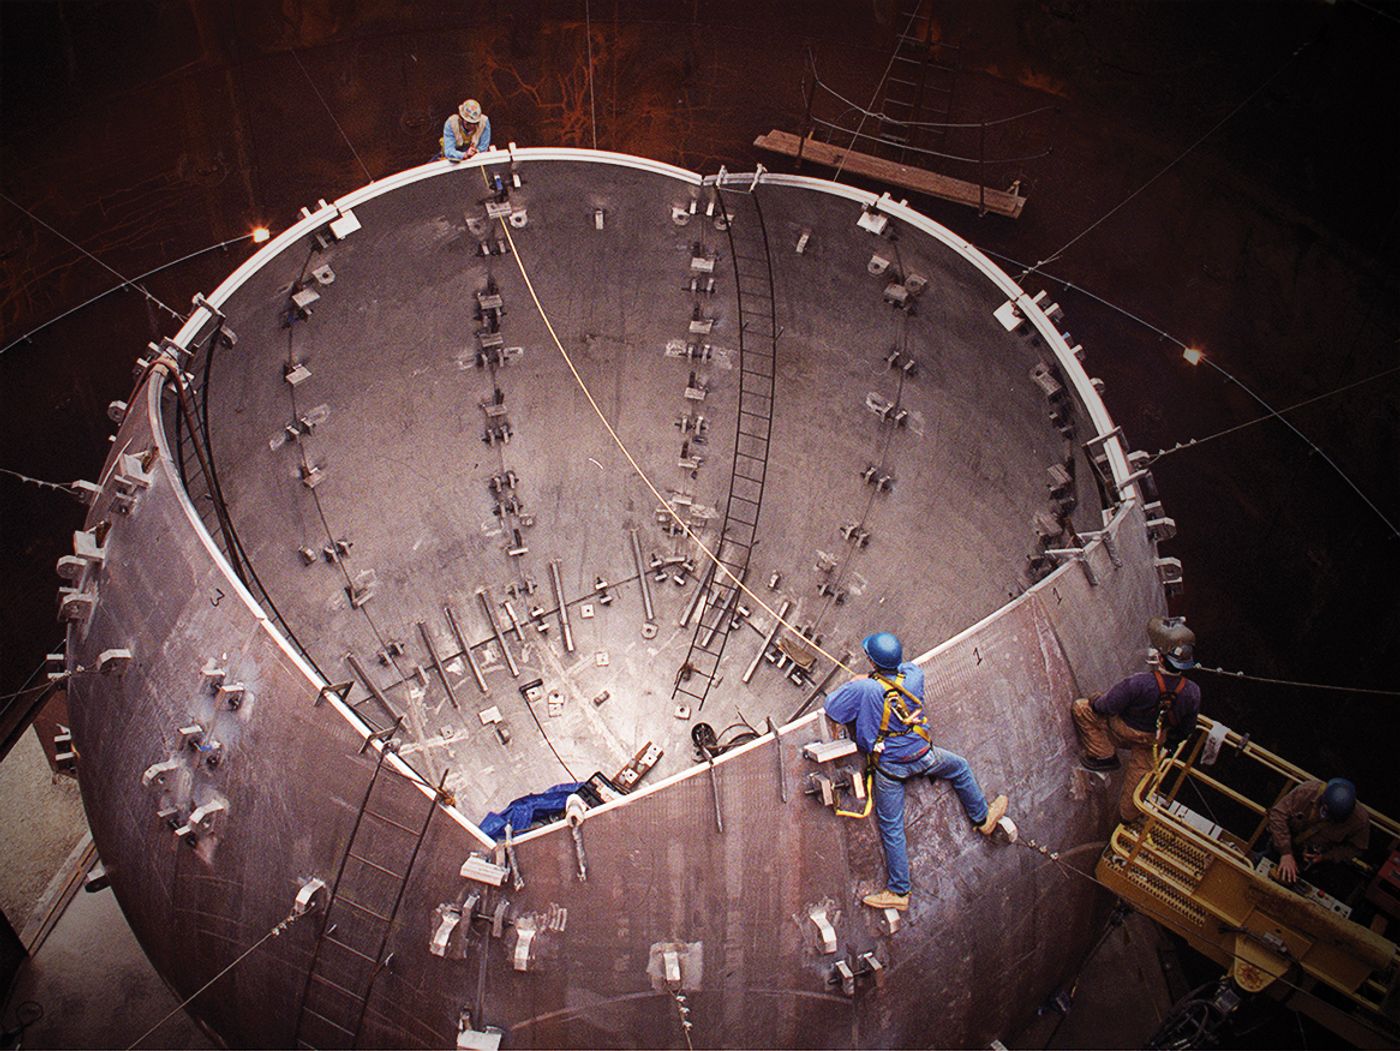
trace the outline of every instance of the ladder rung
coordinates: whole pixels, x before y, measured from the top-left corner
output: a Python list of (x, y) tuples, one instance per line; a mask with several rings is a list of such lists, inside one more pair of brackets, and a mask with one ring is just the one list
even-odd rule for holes
[(347, 857), (352, 858), (364, 864), (396, 879), (402, 880), (402, 875), (391, 870), (351, 851), (347, 851)]
[(404, 825), (395, 820), (365, 807), (364, 814), (375, 818), (414, 836), (418, 836), (418, 830)]
[(354, 1037), (354, 1031), (317, 1012), (313, 1009), (303, 1006), (303, 1012), (314, 1017), (343, 1032)]
[(342, 894), (336, 898), (336, 903), (346, 905), (361, 912), (369, 915), (385, 923), (392, 923), (391, 919), (361, 904), (350, 899)]
[(312, 973), (310, 977), (312, 981), (316, 981), (333, 989), (360, 1003), (365, 1002), (365, 997), (352, 991), (337, 983), (316, 973)]
[(352, 954), (361, 958), (373, 964), (378, 964), (376, 958), (364, 953), (357, 949), (328, 935), (324, 935), (322, 940), (329, 943), (344, 949)]

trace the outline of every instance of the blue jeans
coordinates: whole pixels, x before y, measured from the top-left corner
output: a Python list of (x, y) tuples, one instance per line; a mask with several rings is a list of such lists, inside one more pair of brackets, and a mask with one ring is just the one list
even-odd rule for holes
[(979, 826), (986, 820), (989, 810), (987, 801), (966, 759), (956, 753), (932, 746), (924, 756), (907, 763), (880, 760), (874, 774), (874, 805), (888, 872), (887, 889), (898, 894), (908, 894), (911, 888), (904, 821), (905, 781), (922, 775), (949, 780), (972, 823)]

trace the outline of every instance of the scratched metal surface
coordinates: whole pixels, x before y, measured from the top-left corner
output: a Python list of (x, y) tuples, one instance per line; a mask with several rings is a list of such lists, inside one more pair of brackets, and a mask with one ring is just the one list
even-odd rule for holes
[[(665, 749), (657, 775), (685, 767), (692, 723), (784, 722), (809, 694), (763, 664), (750, 687), (739, 682), (773, 620), (758, 607), (729, 639), (721, 681), (696, 719), (672, 719), (671, 687), (694, 631), (677, 623), (698, 585), (695, 573), (650, 581), (659, 633), (648, 641), (628, 533), (636, 528), (645, 557), (694, 554), (689, 544), (662, 532), (655, 500), (609, 438), (550, 338), (512, 256), (478, 256), (463, 215), (481, 216), (481, 174), (463, 168), (356, 206), (362, 228), (324, 252), (290, 247), (224, 305), (239, 344), (214, 354), (207, 393), (214, 458), (236, 528), (269, 594), (326, 675), (355, 679), (367, 714), (386, 718), (346, 659), (352, 652), (409, 726), (405, 752), (430, 780), (442, 775), (476, 815), (553, 782), (615, 772), (649, 740)], [(838, 656), (875, 625), (900, 632), (921, 650), (983, 617), (1024, 587), (1034, 512), (1049, 509), (1045, 469), (1062, 455), (1062, 439), (1028, 370), (1047, 353), (990, 316), (1005, 296), (952, 250), (898, 221), (883, 239), (858, 228), (855, 202), (786, 186), (758, 190), (772, 260), (780, 336), (768, 476), (749, 579), (771, 606), (791, 600), (790, 621), (813, 628)], [(631, 453), (668, 499), (680, 493), (709, 510), (699, 537), (715, 547), (732, 461), (739, 347), (732, 253), (760, 253), (763, 239), (747, 199), (734, 193), (735, 244), (701, 214), (682, 228), (670, 216), (694, 191), (678, 179), (599, 164), (523, 163), (523, 187), (511, 197), (529, 218), (512, 236), (546, 312), (578, 371)], [(475, 365), (475, 293), (496, 281), (507, 307), (501, 334), (524, 352), (493, 375)], [(511, 600), (526, 629), (506, 642), (523, 671), (511, 677), (475, 594), (488, 586), (501, 624), (509, 587), (532, 581), (538, 590)], [(487, 481), (509, 469), (533, 526), (521, 530), (527, 553), (513, 558)], [(889, 278), (866, 271), (874, 253), (931, 282), (908, 315), (882, 302)], [(324, 264), (335, 272), (308, 320), (282, 328), (290, 281)], [(689, 408), (711, 420), (695, 476), (677, 465), (684, 439), (674, 421)], [(482, 405), (500, 390), (514, 433), (509, 445), (486, 446)], [(461, 658), (442, 606), (450, 605), (479, 659), (491, 693), (483, 696)], [(522, 700), (516, 686), (539, 676), (566, 698), (561, 714)], [(548, 567), (559, 559), (575, 652), (563, 649)], [(296, 551), (346, 537), (354, 544), (342, 565), (304, 564)], [(715, 260), (713, 297), (684, 291), (695, 249)], [(1086, 460), (1076, 451), (1080, 529), (1099, 525)], [(667, 343), (687, 339), (711, 344), (713, 360), (697, 365), (666, 354)], [(867, 398), (897, 399), (911, 415), (900, 429), (880, 424)], [(508, 749), (479, 723), (479, 711), (497, 705), (514, 735)], [(345, 587), (372, 572), (376, 593), (362, 609), (352, 609)], [(834, 559), (841, 604), (818, 592), (822, 556)], [(872, 462), (895, 477), (894, 491), (877, 494), (859, 475)], [(452, 697), (434, 667), (418, 623), (423, 622), (452, 680)], [(902, 383), (884, 359), (896, 347), (918, 370)], [(290, 355), (312, 374), (294, 390), (281, 377)], [(715, 324), (709, 337), (686, 335), (695, 305)], [(851, 522), (870, 530), (869, 546), (856, 549), (839, 532)], [(313, 432), (288, 441), (283, 428), (300, 415), (316, 421)], [(702, 403), (683, 398), (692, 370), (710, 391)], [(325, 472), (314, 492), (297, 475), (304, 460)], [(598, 576), (613, 584), (609, 606), (589, 595)], [(526, 611), (537, 604), (549, 634), (530, 626)], [(393, 640), (405, 649), (386, 663), (375, 658)]]
[[(915, 786), (908, 815), (917, 895), (901, 930), (890, 937), (858, 900), (884, 879), (874, 824), (840, 820), (802, 791), (813, 768), (798, 750), (820, 733), (813, 717), (716, 763), (713, 772), (690, 766), (687, 722), (672, 717), (667, 687), (686, 640), (677, 628), (653, 650), (640, 644), (641, 603), (634, 584), (577, 629), (572, 662), (553, 632), (514, 649), (521, 676), (488, 662), (484, 697), (463, 667), (450, 672), (462, 711), (454, 711), (415, 625), (422, 619), (445, 656), (453, 645), (440, 606), (452, 603), (472, 644), (489, 638), (473, 589), (506, 582), (498, 539), (482, 526), (486, 475), (514, 462), (540, 515), (530, 537), (533, 573), (548, 594), (547, 560), (561, 557), (571, 607), (596, 572), (621, 582), (629, 572), (626, 526), (655, 530), (651, 500), (609, 458), (520, 297), (500, 275), (526, 355), (504, 370), (522, 424), (509, 461), (489, 461), (478, 435), (483, 375), (452, 357), (463, 349), (461, 299), (485, 273), (451, 228), (470, 172), (411, 186), (359, 211), (365, 226), (330, 255), (337, 277), (305, 330), (322, 325), (303, 355), (313, 374), (293, 407), (280, 370), (289, 337), (274, 309), (307, 257), (289, 253), (254, 279), (228, 311), (240, 341), (212, 362), (210, 437), (241, 537), (284, 615), (329, 675), (350, 677), (343, 656), (351, 650), (410, 719), (402, 758), (423, 776), (444, 773), (468, 819), (513, 793), (616, 764), (647, 738), (666, 745), (668, 759), (647, 780), (695, 771), (588, 817), (581, 828), (589, 879), (580, 882), (573, 837), (558, 826), (517, 846), (525, 888), (485, 889), (457, 872), (478, 841), (459, 815), (436, 809), (420, 849), (382, 822), (350, 833), (375, 764), (360, 754), (361, 728), (315, 695), (321, 681), (273, 633), (198, 536), (164, 460), (129, 516), (111, 513), (111, 471), (88, 523), (113, 522), (91, 621), (70, 628), (68, 666), (94, 667), (104, 649), (133, 648), (126, 676), (77, 675), (71, 697), (84, 800), (116, 893), (145, 949), (179, 993), (190, 994), (285, 917), (303, 878), (334, 880), (349, 847), (409, 875), (402, 885), (362, 869), (341, 892), (395, 918), (384, 949), (393, 959), (372, 978), (350, 960), (320, 956), (318, 977), (368, 989), (359, 1046), (451, 1046), (464, 1008), (476, 1024), (503, 1027), (509, 1046), (675, 1046), (682, 1042), (676, 1002), (652, 980), (660, 947), (678, 946), (696, 1046), (888, 1046), (980, 1044), (1011, 1030), (1079, 964), (1101, 899), (1083, 877), (1109, 824), (1114, 785), (1076, 773), (1068, 700), (1132, 666), (1146, 616), (1163, 607), (1139, 508), (1126, 508), (1115, 523), (1120, 569), (1091, 545), (1096, 586), (1072, 563), (929, 658), (930, 697), (939, 741), (968, 755), (988, 791), (1008, 791), (1023, 834), (1062, 852), (1061, 861), (973, 834), (946, 785)], [(1025, 589), (1019, 574), (1058, 439), (1026, 374), (1038, 351), (1018, 336), (975, 359), (977, 323), (997, 297), (950, 271), (940, 282), (945, 319), (930, 307), (913, 319), (929, 382), (908, 392), (931, 429), (897, 432), (890, 443), (917, 484), (897, 487), (858, 570), (875, 584), (825, 616), (824, 637), (850, 646), (875, 615), (926, 644), (955, 633)], [(788, 594), (816, 619), (809, 559), (860, 493), (832, 463), (861, 459), (884, 436), (860, 401), (880, 381), (884, 349), (866, 330), (889, 322), (850, 203), (790, 193), (768, 197), (776, 245), (796, 222), (826, 223), (812, 256), (777, 260), (788, 333), (778, 352), (788, 383), (775, 425), (773, 500), (755, 565), (782, 567)], [(539, 269), (541, 294), (560, 304), (561, 337), (604, 380), (625, 438), (658, 464), (672, 462), (678, 433), (653, 403), (663, 383), (673, 401), (687, 369), (661, 351), (676, 326), (673, 297), (654, 318), (645, 307), (686, 276), (690, 234), (669, 227), (670, 181), (626, 172), (595, 199), (542, 177), (532, 188), (532, 216), (573, 214), (577, 229)], [(192, 1009), (231, 1045), (290, 1046), (324, 915), (314, 914), (262, 945)], [(747, 689), (737, 681), (761, 640), (753, 626), (739, 631), (707, 719), (784, 722), (806, 695), (765, 665)], [(345, 570), (375, 567), (381, 588), (362, 614), (349, 609), (336, 565), (302, 566), (296, 547), (325, 541), (325, 516), (357, 540)], [(312, 500), (276, 435), (294, 414), (328, 405), (307, 449), (328, 473)], [(595, 204), (613, 220), (648, 194), (663, 240), (640, 232), (600, 254), (589, 243)], [(428, 949), (442, 906), (461, 906), (474, 890), (486, 918), (503, 902), (501, 936), (468, 915), (438, 957)], [(373, 807), (414, 829), (430, 810), (426, 795), (393, 773)], [(134, 402), (113, 451), (145, 449), (166, 403)], [(220, 711), (199, 670), (213, 657), (248, 687), (248, 704)], [(872, 951), (884, 966), (882, 987), (862, 978), (850, 996), (830, 980), (835, 960)], [(516, 684), (537, 673), (566, 686), (563, 716), (528, 711)], [(157, 811), (173, 806), (176, 821), (217, 797), (228, 808), (187, 847)], [(355, 263), (377, 246), (396, 260), (415, 242), (441, 248), (439, 271)], [(201, 766), (177, 730), (198, 721), (224, 746), (218, 767)], [(333, 912), (339, 938), (373, 956), (381, 931)], [(673, 625), (692, 584), (656, 586), (657, 621)], [(810, 907), (829, 901), (838, 951), (820, 953)], [(515, 733), (504, 747), (476, 716), (497, 703)], [(596, 296), (563, 292), (589, 262), (604, 279)], [(941, 250), (904, 238), (900, 249), (933, 273)], [(905, 596), (891, 583), (918, 557), (922, 586)], [(373, 654), (391, 636), (407, 641), (397, 669)], [(174, 758), (167, 785), (142, 785), (143, 770)], [(350, 1026), (357, 1004), (319, 1005)], [(636, 343), (601, 336), (624, 317)], [(1081, 500), (1080, 529), (1097, 526), (1097, 506)], [(517, 970), (521, 929), (539, 931)], [(588, 698), (605, 683), (615, 696), (598, 708)], [(983, 399), (983, 416), (956, 415)]]

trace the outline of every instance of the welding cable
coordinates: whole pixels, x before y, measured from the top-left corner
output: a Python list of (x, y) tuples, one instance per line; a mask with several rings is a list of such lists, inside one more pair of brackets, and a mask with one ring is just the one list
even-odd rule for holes
[[(688, 539), (693, 542), (709, 562), (740, 591), (795, 636), (804, 637), (793, 624), (781, 616), (760, 596), (729, 570), (694, 532), (660, 491), (633, 455), (601, 408), (559, 336), (534, 286), (525, 263), (513, 238), (510, 225), (502, 218), (497, 219), (508, 243), (527, 290), (549, 334), (551, 341), (570, 372), (576, 384), (615, 445), (642, 483)], [(856, 676), (862, 674), (812, 640), (807, 640), (810, 646), (834, 665)], [(481, 177), (486, 181), (484, 166)]]
[[(148, 302), (153, 303), (182, 324), (187, 320), (186, 316), (180, 313), (109, 265), (97, 256), (83, 247), (4, 193), (0, 190), (0, 198), (6, 201), (18, 210), (22, 212), (36, 224), (42, 226), (122, 281), (121, 287), (132, 287), (142, 294)], [(8, 350), (12, 343), (2, 349)]]
[(92, 304), (119, 291), (138, 286), (139, 282), (187, 261), (257, 236), (255, 231), (224, 240), (162, 264), (93, 296), (83, 302), (44, 322), (0, 347), (0, 354), (7, 352), (19, 344), (30, 340), (44, 330)]
[(590, 105), (590, 116), (592, 148), (597, 151), (596, 114), (596, 108), (594, 92), (594, 65), (591, 34), (591, 13), (589, 0), (585, 0), (585, 27), (586, 31), (588, 75), (587, 79)]
[(30, 477), (17, 471), (11, 469), (0, 467), (0, 473), (14, 477), (25, 483), (33, 484), (38, 487), (62, 492), (71, 496), (80, 496), (75, 483), (56, 483)]
[(257, 941), (216, 974), (207, 982), (158, 1021), (128, 1046), (125, 1051), (132, 1051), (174, 1016), (179, 1013), (216, 982), (269, 940), (278, 936), (304, 915), (310, 915), (312, 910), (300, 913), (290, 913), (275, 925)]
[[(1208, 356), (1203, 355), (1200, 359), (1236, 386), (1268, 412), (1264, 419), (1276, 418), (1299, 438), (1331, 468), (1341, 479), (1381, 520), (1396, 538), (1400, 538), (1400, 529), (1360, 488), (1327, 453), (1281, 414), (1310, 402), (1304, 402), (1281, 411), (1275, 409), (1258, 394)], [(1054, 281), (1062, 282), (1065, 289), (1076, 291), (1119, 313), (1186, 351), (1188, 344), (1144, 319), (1080, 286), (1040, 270), (1041, 276)], [(1023, 265), (1014, 259), (989, 250), (982, 250), (989, 256), (1018, 265)], [(1152, 458), (1152, 462), (1171, 452), (1190, 447), (1189, 443), (1176, 449), (1162, 451)], [(1390, 374), (1393, 370), (1389, 370), (1358, 382), (1355, 386)], [(1040, 263), (1016, 279), (1018, 284), (1033, 270), (1038, 270)], [(1337, 393), (1350, 387), (1345, 387), (1331, 393)]]
[(374, 178), (365, 164), (338, 120), (304, 65), (295, 47), (289, 49), (305, 78), (323, 107), (331, 119), (337, 130), (366, 176), (370, 183), (375, 182)]
[(1058, 259), (1071, 247), (1115, 214), (1166, 174), (1242, 110), (1260, 94), (1298, 58), (1318, 37), (1314, 37), (1298, 46), (1280, 66), (1215, 124), (1125, 198), (1047, 257), (1023, 272), (1016, 279), (1018, 284), (1042, 267)]
[(1390, 690), (1295, 681), (1251, 675), (1240, 671), (1231, 671), (1218, 667), (1208, 667), (1198, 664), (1194, 670), (1219, 675), (1233, 679), (1302, 688), (1391, 697), (1400, 697), (1400, 690)]
[(1386, 377), (1400, 371), (1400, 366), (1396, 366), (1372, 375), (1269, 413), (1215, 432), (1200, 438), (1192, 438), (1184, 442), (1178, 441), (1171, 449), (1162, 449), (1148, 458), (1147, 466), (1151, 466), (1161, 459), (1178, 452), (1194, 448), (1205, 443), (1304, 407)]
[[(781, 616), (760, 596), (729, 570), (699, 538), (660, 491), (635, 458), (599, 405), (558, 335), (535, 289), (524, 262), (514, 241), (509, 223), (502, 217), (498, 220), (526, 287), (555, 347), (571, 373), (577, 386), (617, 447), (638, 477), (687, 538), (691, 540), (714, 566), (716, 573), (721, 573), (756, 604), (796, 637), (803, 638), (807, 645), (834, 665), (858, 678), (862, 673), (831, 653), (814, 640), (807, 640), (793, 624)], [(892, 685), (917, 705), (924, 702), (898, 684)], [(481, 172), (483, 180), (489, 186), (483, 165)]]
[[(1048, 858), (1062, 869), (1116, 895), (1114, 889), (1092, 873), (1079, 870), (1064, 859), (1065, 852), (1054, 851), (1028, 837), (1018, 837), (1014, 843)], [(1151, 918), (1168, 931), (1174, 931), (1179, 918), (1161, 908), (1141, 902), (1132, 902), (1129, 907)], [(1302, 985), (1287, 978), (1289, 967), (1277, 972), (1260, 962), (1251, 960), (1251, 964), (1275, 981), (1295, 991), (1306, 992)], [(1198, 931), (1197, 936), (1208, 942), (1226, 957), (1234, 957), (1233, 943), (1208, 939), (1204, 931)], [(1362, 1018), (1352, 1015), (1351, 1019), (1389, 1042), (1392, 1038)], [(1224, 928), (1219, 933), (1236, 932), (1235, 928)]]
[(847, 158), (868, 117), (870, 109), (875, 105), (899, 55), (901, 41), (909, 34), (919, 13), (920, 4), (915, 4), (907, 22), (897, 41), (896, 46), (878, 83), (868, 106), (862, 109), (863, 116), (858, 123), (850, 145), (845, 152), (832, 177), (833, 182), (839, 181)]

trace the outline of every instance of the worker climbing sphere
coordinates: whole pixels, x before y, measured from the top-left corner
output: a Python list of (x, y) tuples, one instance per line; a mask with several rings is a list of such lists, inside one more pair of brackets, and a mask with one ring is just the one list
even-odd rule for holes
[(875, 908), (905, 911), (910, 903), (911, 883), (904, 819), (906, 783), (922, 777), (949, 780), (970, 822), (983, 835), (991, 835), (1006, 812), (1008, 799), (1001, 794), (989, 803), (964, 756), (935, 746), (924, 710), (924, 673), (918, 665), (903, 660), (903, 645), (895, 634), (882, 631), (866, 636), (861, 647), (874, 668), (869, 675), (845, 683), (827, 698), (824, 709), (829, 718), (846, 726), (860, 751), (867, 756), (867, 769), (887, 871), (887, 889), (864, 897), (862, 903)]
[(449, 116), (444, 125), (441, 143), (441, 156), (453, 163), (468, 159), (487, 149), (491, 141), (491, 127), (489, 117), (484, 114), (481, 104), (477, 100), (469, 98), (461, 102), (456, 112)]

